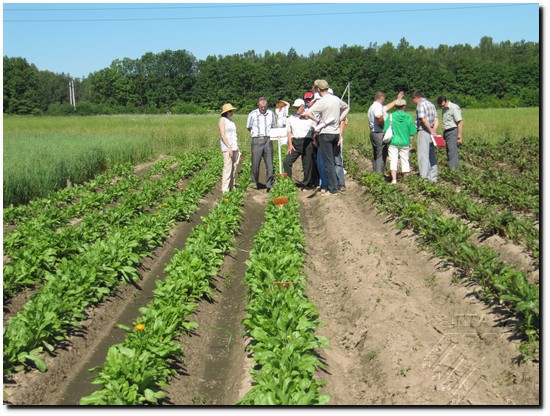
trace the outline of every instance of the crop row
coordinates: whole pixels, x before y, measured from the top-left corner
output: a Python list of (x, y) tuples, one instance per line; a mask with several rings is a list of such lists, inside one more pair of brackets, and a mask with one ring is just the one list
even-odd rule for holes
[(239, 229), (246, 186), (249, 180), (249, 165), (241, 171), (237, 187), (222, 197), (201, 224), (196, 226), (187, 240), (184, 250), (177, 250), (165, 269), (166, 277), (163, 281), (157, 281), (157, 288), (149, 305), (140, 309), (141, 315), (135, 320), (133, 328), (121, 327), (127, 331), (126, 340), (110, 347), (104, 365), (89, 370), (100, 372), (93, 380), (93, 384), (101, 384), (102, 388), (81, 399), (80, 405), (122, 405), (157, 404), (166, 396), (162, 389), (167, 386), (175, 372), (173, 363), (183, 360), (183, 349), (176, 339), (198, 325), (188, 320), (202, 298), (212, 299), (211, 277), (217, 274), (223, 261), (223, 257), (229, 250)]
[(463, 164), (459, 174), (449, 169), (440, 169), (440, 177), (445, 180), (460, 186), (472, 194), (476, 195), (491, 203), (496, 203), (505, 205), (509, 210), (522, 212), (534, 215), (537, 220), (539, 219), (540, 199), (538, 194), (528, 193), (521, 191), (530, 187), (522, 185), (523, 181), (517, 181), (515, 187), (504, 183), (499, 183), (491, 173), (476, 170)]
[(468, 142), (464, 145), (462, 153), (467, 157), (468, 154), (473, 154), (482, 158), (486, 162), (483, 164), (492, 164), (505, 163), (516, 168), (521, 173), (528, 173), (534, 175), (533, 178), (538, 178), (539, 168), (539, 163), (533, 163), (534, 160), (539, 160), (540, 156), (540, 142), (539, 137), (532, 136), (513, 139), (506, 136), (498, 140), (492, 141)]
[[(69, 204), (74, 203), (77, 208), (81, 205), (85, 207), (98, 197), (94, 194), (100, 194), (104, 188), (110, 186), (117, 177), (128, 175), (134, 167), (129, 163), (118, 164), (103, 173), (96, 176), (92, 179), (82, 184), (78, 184), (55, 191), (53, 191), (46, 197), (39, 198), (29, 201), (29, 203), (15, 206), (11, 205), (3, 208), (3, 221), (5, 225), (15, 224), (19, 224), (42, 215), (55, 216), (48, 212), (51, 210), (61, 213), (60, 209)], [(73, 209), (75, 212), (68, 215), (78, 216), (79, 209)]]
[(405, 182), (408, 188), (413, 192), (419, 192), (423, 195), (436, 200), (448, 208), (455, 214), (466, 219), (480, 228), (483, 235), (498, 235), (517, 243), (523, 243), (531, 251), (537, 265), (539, 261), (539, 242), (540, 234), (533, 221), (526, 217), (515, 215), (508, 211), (501, 211), (492, 206), (487, 206), (474, 201), (464, 192), (456, 192), (456, 188), (452, 185), (441, 182), (437, 184), (413, 176), (407, 178)]
[[(243, 324), (251, 340), (247, 348), (253, 355), (255, 367), (252, 371), (253, 387), (237, 404), (246, 405), (314, 405), (327, 403), (331, 397), (319, 392), (324, 383), (315, 379), (315, 370), (323, 366), (315, 351), (328, 345), (328, 339), (314, 333), (319, 326), (317, 309), (304, 295), (306, 277), (302, 273), (305, 238), (300, 225), (300, 215), (295, 186), (290, 179), (279, 178), (270, 194), (270, 201), (266, 207), (264, 224), (255, 237), (245, 275), (245, 283), (249, 289), (249, 299)], [(288, 198), (288, 204), (274, 203), (281, 200), (275, 198)]]
[(99, 210), (94, 210), (85, 215), (77, 226), (66, 225), (58, 229), (47, 226), (48, 220), (45, 216), (40, 218), (44, 221), (35, 221), (32, 227), (18, 228), (7, 236), (4, 241), (12, 260), (4, 266), (4, 297), (9, 297), (21, 288), (41, 283), (48, 272), (54, 272), (62, 260), (80, 255), (88, 245), (104, 237), (115, 228), (129, 225), (135, 218), (148, 210), (168, 191), (176, 190), (181, 179), (194, 173), (205, 162), (206, 154), (197, 154), (190, 157), (185, 157), (176, 169), (166, 169), (166, 176), (159, 179), (151, 177), (141, 182), (141, 187), (137, 188), (138, 184), (133, 176), (129, 175), (126, 180), (121, 180), (117, 192), (126, 191), (118, 204)]
[[(509, 239), (516, 243), (522, 243), (531, 251), (536, 263), (538, 264), (539, 252), (539, 232), (536, 224), (538, 215), (538, 205), (534, 214), (530, 210), (524, 215), (518, 215), (513, 208), (518, 206), (503, 205), (507, 201), (518, 202), (521, 206), (525, 202), (518, 196), (519, 190), (513, 191), (505, 184), (502, 189), (493, 181), (484, 180), (467, 165), (462, 165), (459, 172), (440, 165), (439, 174), (440, 180), (435, 184), (420, 180), (414, 175), (403, 181), (407, 186), (411, 195), (415, 192), (419, 192), (426, 197), (435, 199), (450, 209), (454, 214), (467, 219), (479, 227), (486, 236), (496, 234)], [(356, 148), (364, 156), (369, 157), (369, 152), (373, 152), (367, 146)], [(413, 154), (410, 161), (413, 168), (417, 166), (416, 156)], [(532, 195), (528, 198), (534, 201), (538, 201), (538, 195)], [(490, 192), (493, 198), (482, 198)], [(499, 199), (500, 205), (495, 205), (495, 199)]]
[(97, 304), (122, 282), (132, 282), (139, 278), (137, 268), (143, 258), (162, 242), (175, 221), (188, 217), (196, 208), (201, 198), (218, 181), (222, 162), (218, 152), (212, 154), (209, 162), (204, 169), (197, 174), (183, 191), (171, 194), (158, 203), (156, 211), (144, 213), (137, 217), (128, 225), (113, 228), (105, 238), (86, 246), (82, 253), (73, 260), (63, 259), (57, 267), (55, 274), (47, 272), (44, 285), (39, 292), (33, 295), (17, 315), (9, 319), (4, 328), (3, 360), (5, 376), (32, 366), (38, 367), (41, 371), (45, 371), (45, 363), (39, 355), (44, 351), (54, 351), (57, 345), (76, 329), (81, 327), (82, 321), (86, 319), (86, 308)]
[(539, 310), (539, 287), (530, 283), (525, 274), (498, 259), (498, 254), (488, 247), (480, 247), (470, 241), (472, 231), (458, 219), (449, 218), (435, 210), (430, 210), (429, 203), (419, 198), (413, 198), (397, 187), (389, 185), (381, 175), (361, 173), (353, 162), (348, 162), (349, 171), (367, 188), (369, 196), (380, 210), (387, 212), (394, 217), (398, 228), (409, 228), (419, 235), (424, 243), (434, 251), (436, 255), (443, 258), (460, 269), (472, 280), (480, 285), (479, 296), (507, 308), (514, 317), (517, 331), (523, 340), (520, 349), (524, 357), (532, 356), (538, 352), (538, 346), (540, 322)]

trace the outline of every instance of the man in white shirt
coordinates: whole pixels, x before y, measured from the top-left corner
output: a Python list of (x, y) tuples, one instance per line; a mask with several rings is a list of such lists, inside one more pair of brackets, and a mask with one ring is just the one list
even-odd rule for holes
[(296, 99), (292, 105), (295, 109), (295, 114), (288, 118), (287, 133), (288, 131), (288, 147), (287, 154), (283, 162), (284, 172), (292, 179), (292, 164), (301, 156), (303, 171), (303, 180), (300, 187), (313, 188), (310, 184), (312, 180), (313, 158), (312, 138), (314, 125), (313, 121), (307, 118), (303, 117), (305, 110), (305, 101), (301, 99)]
[[(315, 81), (314, 86), (317, 87), (322, 98), (314, 103), (312, 107), (306, 112), (305, 116), (316, 122), (319, 127), (323, 126), (318, 139), (319, 149), (322, 153), (326, 168), (328, 177), (328, 191), (329, 195), (339, 195), (335, 165), (335, 148), (340, 145), (340, 122), (345, 119), (350, 109), (346, 103), (339, 98), (329, 93), (329, 86), (327, 81), (319, 79)], [(319, 113), (321, 117), (316, 116), (315, 113)]]
[(394, 107), (397, 100), (399, 100), (404, 97), (404, 92), (400, 91), (397, 96), (397, 99), (386, 105), (384, 105), (385, 99), (385, 94), (379, 90), (375, 95), (373, 104), (370, 107), (368, 111), (368, 117), (370, 133), (370, 139), (373, 149), (373, 154), (374, 158), (373, 163), (373, 171), (377, 173), (383, 173), (385, 168), (388, 150), (388, 145), (383, 143), (384, 127), (384, 122), (388, 115), (388, 111)]
[(268, 107), (268, 103), (265, 97), (261, 97), (258, 101), (258, 108), (249, 113), (246, 126), (252, 137), (251, 150), (251, 182), (255, 184), (257, 189), (260, 189), (259, 181), (259, 171), (262, 157), (266, 167), (266, 191), (269, 193), (274, 184), (273, 147), (270, 137), (270, 132), (271, 128), (275, 128), (275, 115)]

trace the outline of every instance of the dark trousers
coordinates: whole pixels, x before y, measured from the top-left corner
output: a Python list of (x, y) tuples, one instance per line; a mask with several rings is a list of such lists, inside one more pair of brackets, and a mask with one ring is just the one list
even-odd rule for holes
[(266, 188), (272, 188), (274, 184), (273, 150), (273, 145), (269, 137), (264, 138), (253, 138), (251, 145), (251, 180), (253, 183), (258, 184), (259, 176), (259, 171), (262, 158), (263, 158), (266, 168)]
[(379, 133), (371, 131), (370, 136), (370, 140), (372, 145), (374, 158), (373, 163), (373, 171), (377, 173), (383, 173), (385, 169), (386, 162), (388, 153), (388, 146), (383, 143), (383, 139), (384, 133), (382, 132)]
[(448, 164), (449, 168), (454, 169), (458, 171), (459, 169), (459, 160), (458, 137), (458, 128), (454, 128), (445, 131), (443, 136), (446, 143), (446, 152), (448, 159)]
[(301, 156), (303, 171), (303, 179), (302, 183), (305, 185), (309, 185), (312, 179), (313, 155), (312, 138), (292, 138), (292, 142), (294, 149), (291, 153), (287, 154), (283, 162), (284, 171), (288, 177), (292, 178), (292, 164)]
[(328, 177), (328, 190), (330, 193), (334, 193), (338, 192), (336, 171), (335, 164), (335, 157), (336, 149), (339, 138), (339, 134), (321, 134), (318, 139), (319, 145), (319, 150), (321, 151), (325, 165)]

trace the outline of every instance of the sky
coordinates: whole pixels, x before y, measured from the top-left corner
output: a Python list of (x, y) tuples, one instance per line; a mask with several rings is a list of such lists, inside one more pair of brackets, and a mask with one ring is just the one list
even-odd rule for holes
[(201, 61), (208, 56), (240, 54), (253, 50), (258, 54), (282, 52), (286, 53), (293, 47), (299, 55), (307, 56), (320, 51), (327, 46), (338, 48), (344, 45), (360, 45), (366, 48), (370, 45), (391, 42), (395, 47), (403, 37), (411, 46), (432, 48), (441, 45), (468, 44), (475, 47), (485, 35), (491, 37), (495, 43), (527, 41), (539, 42), (539, 7), (544, 4), (521, 1), (443, 3), (439, 2), (333, 2), (294, 2), (282, 1), (263, 3), (244, 1), (238, 3), (218, 1), (184, 2), (45, 2), (35, 1), (3, 1), (3, 56), (24, 58), (40, 70), (69, 74), (76, 79), (110, 66), (115, 59), (140, 59), (146, 52), (158, 53), (168, 50), (185, 50)]

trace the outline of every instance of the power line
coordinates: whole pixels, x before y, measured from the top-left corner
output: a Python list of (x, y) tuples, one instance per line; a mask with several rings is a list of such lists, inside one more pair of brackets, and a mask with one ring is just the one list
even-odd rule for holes
[(291, 4), (279, 3), (277, 4), (239, 4), (227, 5), (223, 4), (215, 5), (202, 5), (190, 6), (188, 5), (184, 6), (180, 5), (170, 6), (149, 6), (145, 7), (141, 6), (115, 7), (93, 7), (71, 8), (60, 7), (58, 8), (4, 8), (4, 12), (9, 12), (13, 11), (22, 12), (32, 12), (55, 11), (104, 11), (127, 10), (158, 10), (181, 9), (200, 9), (223, 8), (247, 8), (252, 7), (256, 8), (261, 7), (278, 7), (282, 6), (286, 7), (293, 6), (310, 6), (315, 4), (307, 3), (293, 3)]
[(166, 17), (154, 18), (150, 17), (144, 18), (120, 18), (98, 19), (42, 19), (38, 20), (32, 19), (20, 19), (16, 20), (10, 19), (5, 19), (3, 23), (49, 23), (54, 22), (58, 23), (69, 22), (99, 22), (160, 21), (191, 20), (218, 20), (260, 18), (304, 17), (321, 16), (349, 15), (366, 14), (383, 14), (406, 13), (423, 12), (446, 11), (472, 9), (491, 8), (510, 7), (525, 6), (531, 4), (501, 4), (497, 5), (487, 5), (465, 6), (434, 8), (409, 9), (378, 11), (361, 11), (339, 12), (308, 13), (292, 14), (247, 15), (235, 16), (210, 16), (188, 17)]

